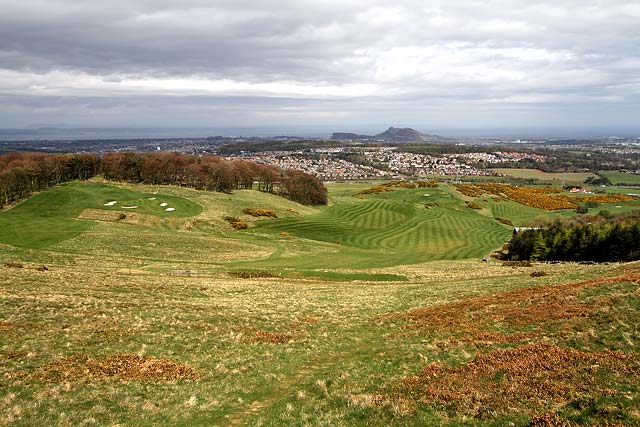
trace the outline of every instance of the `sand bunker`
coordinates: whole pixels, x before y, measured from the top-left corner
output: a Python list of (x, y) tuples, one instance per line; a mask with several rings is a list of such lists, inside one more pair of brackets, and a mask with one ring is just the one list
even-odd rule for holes
[(175, 211), (175, 208), (166, 208), (165, 211), (170, 212)]
[(134, 206), (122, 206), (123, 209), (135, 209), (139, 207), (136, 205)]
[(161, 203), (160, 206), (163, 207), (167, 206), (169, 204), (167, 203)]
[(118, 201), (111, 201), (106, 203), (105, 202), (104, 206), (113, 206), (118, 203), (116, 202)]
[(148, 200), (156, 200), (156, 198), (155, 197), (152, 197), (148, 198)]

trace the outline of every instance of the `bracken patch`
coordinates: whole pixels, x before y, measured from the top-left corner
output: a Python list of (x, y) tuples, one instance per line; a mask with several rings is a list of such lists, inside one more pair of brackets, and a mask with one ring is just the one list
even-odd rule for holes
[(469, 363), (456, 367), (431, 364), (416, 374), (402, 380), (396, 391), (401, 398), (408, 396), (420, 403), (429, 403), (444, 407), (447, 411), (466, 414), (478, 418), (489, 417), (517, 410), (541, 413), (581, 396), (597, 394), (612, 395), (618, 392), (606, 386), (612, 382), (602, 380), (613, 376), (616, 382), (635, 381), (640, 370), (637, 356), (615, 351), (591, 353), (549, 344), (531, 344), (509, 349), (496, 351), (476, 357)]
[(0, 331), (9, 331), (13, 329), (13, 324), (9, 322), (0, 322)]
[(601, 308), (597, 303), (590, 304), (579, 299), (577, 295), (585, 289), (623, 282), (640, 282), (640, 275), (635, 273), (611, 277), (594, 279), (580, 282), (551, 286), (545, 286), (521, 289), (492, 295), (477, 297), (445, 304), (415, 309), (405, 313), (397, 313), (386, 315), (382, 319), (405, 319), (409, 321), (406, 328), (440, 334), (451, 335), (460, 342), (490, 343), (505, 343), (514, 342), (535, 337), (535, 331), (522, 334), (504, 334), (490, 330), (497, 324), (505, 325), (513, 328), (528, 325), (535, 325), (537, 331), (546, 324), (559, 320), (589, 317), (598, 312)]
[(145, 357), (129, 354), (116, 354), (97, 359), (87, 355), (73, 355), (60, 360), (49, 363), (39, 368), (33, 373), (33, 377), (42, 381), (59, 382), (70, 380), (102, 380), (112, 378), (124, 380), (151, 381), (194, 380), (200, 377), (195, 370), (184, 364), (169, 359), (152, 357)]
[(245, 214), (255, 217), (264, 217), (277, 218), (277, 214), (276, 211), (267, 209), (246, 208), (241, 211)]

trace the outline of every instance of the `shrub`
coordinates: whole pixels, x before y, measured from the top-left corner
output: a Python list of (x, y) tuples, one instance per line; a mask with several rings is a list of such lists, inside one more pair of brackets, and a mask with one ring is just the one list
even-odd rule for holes
[(121, 212), (118, 216), (117, 220), (123, 220), (127, 218), (126, 214), (122, 213)]
[(528, 261), (505, 261), (501, 264), (504, 266), (517, 267), (533, 267), (532, 263)]
[(512, 221), (508, 220), (509, 219), (501, 218), (497, 217), (496, 220), (501, 223), (509, 226), (513, 226), (513, 225)]
[(547, 273), (543, 271), (533, 271), (530, 275), (530, 276), (535, 278), (536, 277), (542, 277), (547, 275)]
[(269, 278), (278, 277), (271, 273), (264, 271), (235, 271), (227, 273), (232, 277), (245, 279), (260, 278)]
[(250, 215), (254, 217), (266, 217), (277, 218), (277, 214), (274, 210), (262, 209), (246, 208), (241, 211), (245, 214)]
[(244, 221), (238, 218), (228, 216), (223, 218), (228, 222), (229, 222), (232, 227), (233, 228), (237, 230), (241, 229), (245, 229), (248, 228), (248, 224)]
[(5, 262), (4, 265), (7, 268), (22, 268), (25, 266), (21, 263), (15, 262)]
[(587, 214), (589, 211), (588, 207), (585, 205), (578, 205), (578, 207), (576, 209), (576, 213), (581, 214)]

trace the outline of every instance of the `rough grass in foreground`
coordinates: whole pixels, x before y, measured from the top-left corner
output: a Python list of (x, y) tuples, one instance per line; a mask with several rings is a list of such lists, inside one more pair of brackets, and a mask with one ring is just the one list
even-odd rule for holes
[(540, 415), (570, 401), (593, 395), (609, 395), (617, 393), (610, 386), (620, 387), (625, 384), (636, 384), (640, 377), (640, 357), (619, 351), (585, 352), (550, 344), (535, 343), (510, 349), (500, 349), (478, 356), (468, 363), (457, 367), (451, 367), (434, 364), (427, 366), (417, 374), (404, 379), (399, 388), (399, 393), (415, 399), (415, 403), (436, 403), (452, 413), (466, 414), (477, 419), (493, 418), (511, 413), (514, 409)]
[[(589, 265), (533, 263), (531, 268), (479, 260), (512, 232), (489, 214), (488, 204), (511, 206), (511, 202), (479, 199), (482, 211), (467, 209), (456, 192), (444, 184), (435, 189), (399, 189), (381, 194), (352, 196), (370, 184), (331, 184), (333, 206), (317, 209), (300, 206), (284, 199), (247, 190), (227, 195), (170, 187), (126, 186), (139, 194), (165, 193), (195, 202), (204, 209), (194, 217), (169, 218), (137, 213), (117, 222), (118, 211), (82, 211), (93, 219), (90, 230), (42, 249), (0, 243), (0, 261), (22, 263), (24, 268), (0, 268), (0, 424), (23, 426), (43, 425), (204, 426), (433, 426), (640, 425), (640, 396), (637, 361), (640, 338), (640, 295), (638, 281), (640, 263)], [(441, 389), (455, 397), (444, 403), (437, 395), (427, 398), (428, 383), (409, 379), (438, 366), (436, 382), (448, 380)], [(549, 399), (536, 402), (527, 387), (542, 383), (551, 367), (559, 388), (542, 389)], [(513, 403), (489, 412), (474, 409), (491, 394), (479, 387), (484, 384), (500, 399)], [(277, 211), (277, 220), (242, 216), (242, 209), (258, 206)], [(222, 219), (225, 215), (245, 218), (251, 227), (236, 232)], [(277, 277), (230, 277), (229, 272), (263, 272)], [(341, 245), (319, 239), (328, 233), (340, 233)], [(468, 395), (463, 373), (478, 373), (470, 379)], [(527, 208), (516, 213), (523, 219), (531, 212)], [(511, 384), (524, 393), (515, 397)], [(546, 351), (552, 360), (539, 360)]]
[(127, 354), (115, 354), (101, 358), (94, 358), (88, 355), (76, 355), (67, 357), (61, 360), (48, 363), (35, 371), (33, 375), (37, 380), (54, 382), (71, 381), (90, 381), (114, 378), (123, 380), (150, 381), (193, 380), (198, 379), (198, 374), (191, 368), (183, 364), (167, 359)]

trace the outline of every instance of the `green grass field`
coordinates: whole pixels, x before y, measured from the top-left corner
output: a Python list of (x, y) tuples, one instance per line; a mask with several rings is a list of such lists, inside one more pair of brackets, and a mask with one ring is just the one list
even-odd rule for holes
[[(500, 246), (509, 236), (510, 230), (488, 216), (467, 208), (454, 191), (443, 189), (406, 189), (380, 195), (360, 196), (355, 194), (367, 184), (334, 184), (331, 188), (332, 206), (313, 209), (254, 191), (239, 191), (232, 195), (206, 193), (176, 188), (153, 189), (139, 187), (140, 192), (131, 188), (92, 182), (67, 184), (37, 195), (10, 210), (0, 213), (0, 223), (6, 231), (0, 237), (0, 242), (28, 248), (114, 257), (135, 257), (152, 262), (170, 260), (221, 268), (313, 270), (331, 268), (377, 268), (436, 260), (480, 258)], [(235, 232), (221, 219), (225, 216), (246, 217), (242, 212), (243, 207), (267, 207), (277, 210), (279, 219), (249, 219), (256, 224), (246, 231)], [(177, 210), (168, 213), (158, 205), (164, 201)], [(134, 210), (127, 210), (122, 206), (139, 206)], [(119, 201), (115, 206), (104, 206), (111, 201)], [(117, 220), (120, 213), (127, 215), (125, 219)], [(425, 208), (425, 202), (438, 205)]]
[(535, 179), (545, 183), (551, 183), (555, 185), (560, 185), (564, 174), (566, 184), (573, 184), (577, 185), (584, 184), (584, 181), (589, 177), (596, 175), (592, 173), (551, 173), (545, 172), (535, 169), (502, 168), (493, 168), (491, 171), (517, 178), (530, 179)]
[[(163, 217), (184, 217), (193, 216), (203, 211), (200, 206), (186, 199), (167, 195), (144, 194), (125, 188), (96, 183), (84, 183), (74, 182), (61, 185), (57, 188), (45, 191), (30, 198), (9, 211), (0, 213), (0, 242), (30, 248), (43, 248), (79, 235), (91, 229), (93, 225), (92, 222), (78, 218), (84, 209), (98, 209), (129, 212), (121, 206), (138, 206), (134, 212)], [(176, 210), (168, 213), (159, 204), (165, 202)], [(118, 201), (116, 206), (104, 206), (111, 201)], [(148, 200), (156, 197), (160, 200)]]
[(610, 180), (612, 184), (617, 185), (640, 186), (640, 175), (636, 174), (632, 174), (615, 171), (601, 171), (600, 174)]
[[(551, 214), (503, 200), (476, 198), (481, 210), (466, 208), (465, 198), (448, 185), (425, 189), (403, 189), (375, 195), (357, 195), (371, 183), (329, 184), (331, 205), (309, 208), (276, 196), (247, 190), (228, 195), (173, 187), (109, 184), (96, 181), (71, 183), (45, 191), (0, 214), (0, 424), (14, 426), (54, 425), (189, 426), (427, 426), (640, 425), (640, 293), (640, 263), (595, 265), (535, 264), (531, 267), (513, 267), (479, 260), (508, 239), (512, 229), (497, 222), (497, 215), (522, 225), (541, 215), (570, 215), (569, 210)], [(247, 207), (277, 210), (278, 219), (257, 219), (241, 213)], [(234, 231), (224, 219), (225, 215), (244, 218), (252, 225), (246, 230)], [(162, 201), (177, 210), (165, 212)]]

